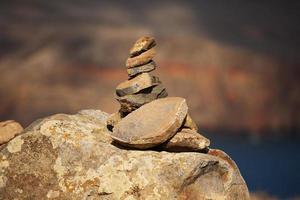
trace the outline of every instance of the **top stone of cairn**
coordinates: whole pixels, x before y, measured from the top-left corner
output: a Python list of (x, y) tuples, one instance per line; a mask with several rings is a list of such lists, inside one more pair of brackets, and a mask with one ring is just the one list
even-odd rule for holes
[(142, 37), (138, 39), (130, 50), (130, 56), (133, 57), (139, 55), (144, 52), (148, 50), (156, 45), (156, 43), (153, 37), (147, 36), (143, 36), (145, 37)]

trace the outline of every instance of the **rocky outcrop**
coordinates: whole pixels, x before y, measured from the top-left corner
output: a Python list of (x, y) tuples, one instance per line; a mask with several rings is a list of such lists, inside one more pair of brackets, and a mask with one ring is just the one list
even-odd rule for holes
[(219, 150), (211, 150), (206, 154), (193, 152), (177, 153), (162, 152), (151, 150), (146, 151), (128, 150), (113, 143), (106, 125), (108, 114), (100, 111), (92, 110), (85, 110), (74, 115), (58, 114), (37, 121), (25, 129), (23, 133), (0, 147), (0, 199), (69, 199), (168, 199), (216, 199), (239, 200), (250, 199), (247, 187), (235, 163), (223, 152)]

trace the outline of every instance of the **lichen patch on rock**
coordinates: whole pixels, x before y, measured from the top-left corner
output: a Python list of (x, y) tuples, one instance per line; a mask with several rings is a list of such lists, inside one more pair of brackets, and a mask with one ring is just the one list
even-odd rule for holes
[(7, 178), (8, 177), (4, 176), (0, 175), (0, 188), (4, 188), (6, 186)]
[(53, 148), (57, 148), (59, 144), (66, 143), (74, 145), (72, 146), (80, 147), (84, 144), (83, 148), (84, 147), (89, 144), (88, 141), (91, 141), (95, 139), (95, 136), (92, 134), (95, 129), (99, 128), (99, 126), (93, 125), (89, 123), (84, 123), (73, 121), (48, 120), (50, 121), (47, 121), (42, 125), (40, 129), (42, 134), (50, 138)]
[(19, 136), (15, 138), (10, 142), (9, 142), (7, 146), (7, 150), (11, 153), (15, 153), (21, 151), (22, 147), (22, 145), (24, 142), (21, 136)]
[(47, 198), (51, 199), (59, 197), (60, 192), (58, 191), (49, 190), (49, 191), (46, 196), (47, 196)]

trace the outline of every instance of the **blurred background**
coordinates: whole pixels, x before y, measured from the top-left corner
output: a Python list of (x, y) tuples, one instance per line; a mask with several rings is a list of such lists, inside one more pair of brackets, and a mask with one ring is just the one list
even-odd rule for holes
[(181, 96), (187, 99), (192, 118), (196, 121), (204, 135), (211, 139), (212, 147), (223, 149), (236, 161), (254, 197), (264, 199), (290, 199), (300, 195), (300, 67), (300, 1), (202, 1), (198, 0), (186, 1), (165, 0), (137, 1), (62, 0), (58, 1), (40, 0), (13, 0), (0, 2), (0, 121), (11, 119), (18, 121), (25, 127), (35, 120), (56, 113), (75, 113), (79, 110), (88, 108), (99, 109), (111, 113), (116, 111), (120, 107), (114, 97), (114, 90), (117, 84), (127, 79), (125, 64), (130, 48), (138, 37), (149, 34), (156, 38), (158, 53), (155, 60), (159, 66), (154, 73), (158, 75), (171, 96)]

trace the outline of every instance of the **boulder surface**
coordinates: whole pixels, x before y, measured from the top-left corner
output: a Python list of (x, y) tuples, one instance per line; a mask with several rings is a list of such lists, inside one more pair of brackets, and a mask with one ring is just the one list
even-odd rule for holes
[(29, 199), (33, 200), (50, 199), (71, 200), (94, 199), (118, 200), (133, 199), (172, 199), (214, 199), (239, 200), (250, 199), (247, 187), (234, 162), (222, 151), (212, 150), (211, 155), (193, 152), (177, 153), (129, 150), (115, 146), (106, 127), (106, 121), (109, 115), (101, 111), (91, 110), (86, 110), (74, 115), (58, 114), (37, 121), (25, 129), (23, 133), (0, 147), (0, 199)]

